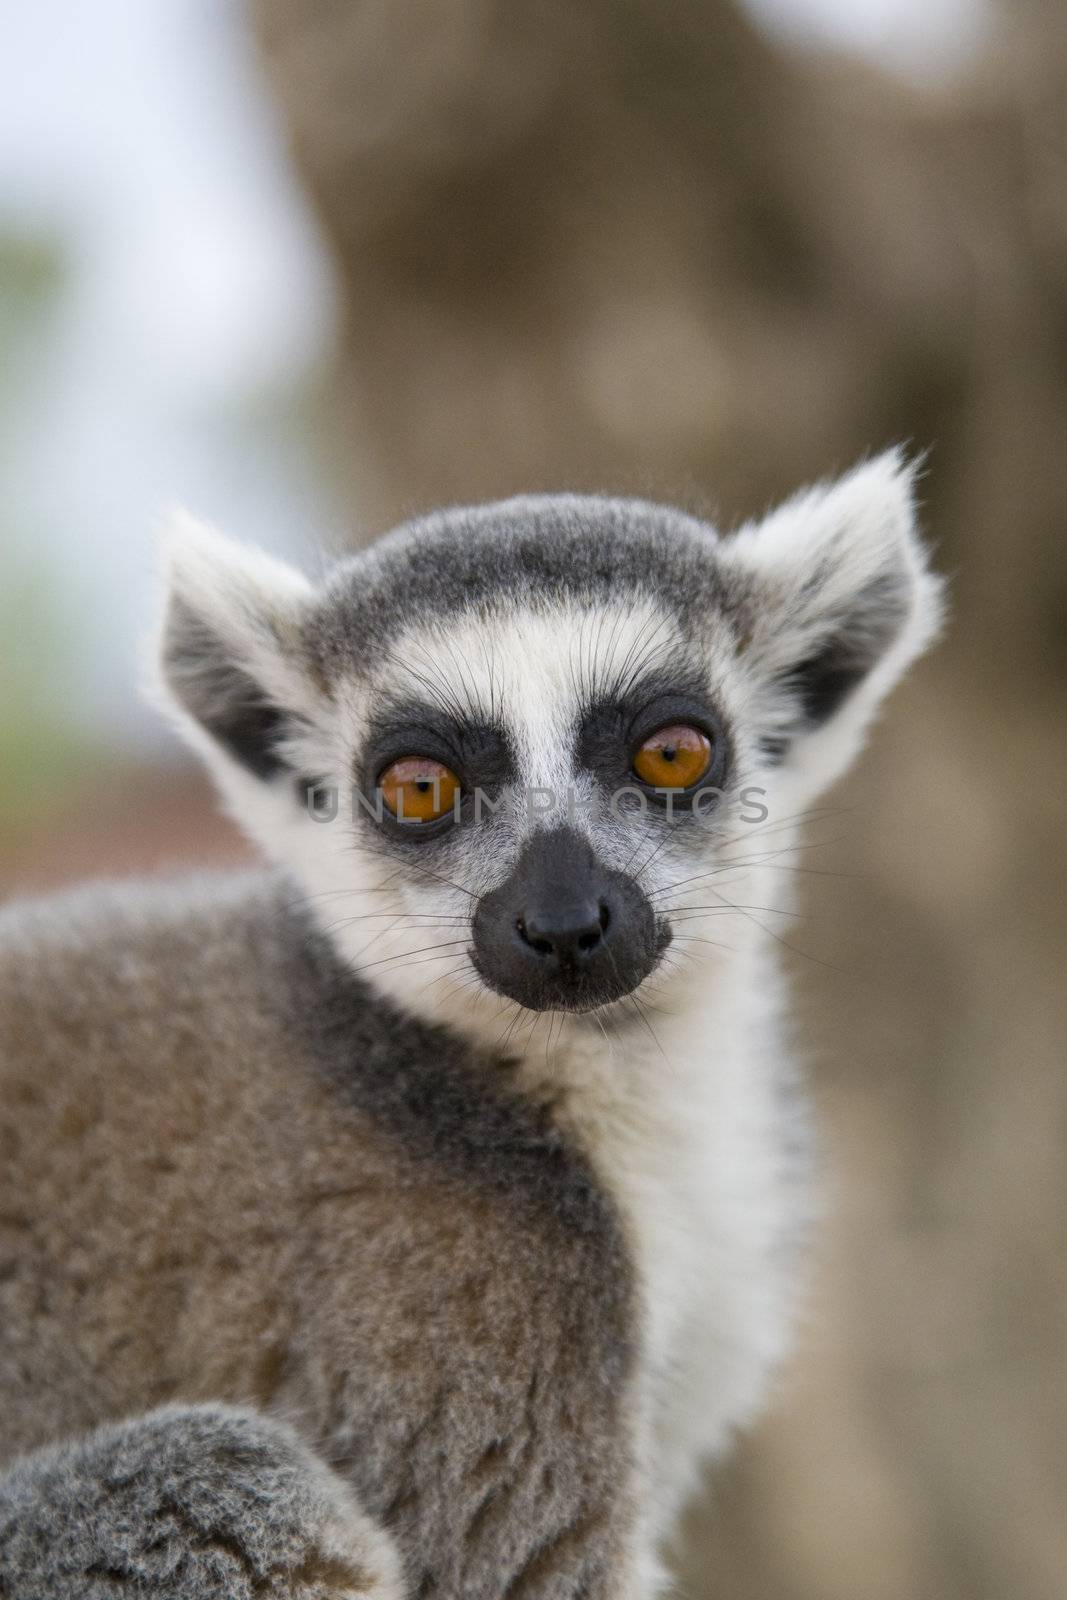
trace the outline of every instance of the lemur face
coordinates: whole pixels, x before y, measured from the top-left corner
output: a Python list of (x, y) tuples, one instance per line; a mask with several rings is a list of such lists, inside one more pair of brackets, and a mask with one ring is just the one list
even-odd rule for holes
[(722, 540), (705, 523), (649, 503), (568, 496), (531, 498), (435, 515), (404, 528), (340, 567), (319, 590), (288, 569), (183, 522), (170, 534), (170, 593), (162, 640), (163, 675), (184, 726), (210, 761), (236, 819), (299, 880), (321, 925), (367, 979), (420, 1013), (478, 1024), (516, 1007), (599, 1019), (640, 1014), (640, 995), (694, 984), (737, 932), (736, 868), (773, 860), (781, 829), (850, 761), (876, 703), (933, 632), (940, 596), (912, 530), (911, 475), (894, 453)]
[[(589, 1011), (619, 1000), (647, 980), (671, 941), (670, 919), (655, 898), (667, 889), (670, 869), (694, 872), (708, 855), (714, 818), (722, 825), (737, 782), (728, 719), (712, 665), (685, 635), (673, 610), (630, 584), (615, 598), (558, 586), (543, 569), (537, 591), (524, 596), (488, 567), (508, 543), (508, 509), (497, 523), (484, 519), (476, 537), (442, 521), (437, 537), (460, 540), (470, 567), (460, 569), (453, 612), (440, 585), (427, 586), (419, 616), (368, 662), (367, 676), (352, 690), (360, 717), (349, 748), (358, 805), (344, 821), (391, 907), (455, 935), (451, 970), (470, 968), (489, 991), (533, 1010)], [(429, 552), (423, 543), (409, 545), (404, 582), (411, 583)], [(334, 600), (336, 624), (348, 618), (351, 602), (342, 591)]]

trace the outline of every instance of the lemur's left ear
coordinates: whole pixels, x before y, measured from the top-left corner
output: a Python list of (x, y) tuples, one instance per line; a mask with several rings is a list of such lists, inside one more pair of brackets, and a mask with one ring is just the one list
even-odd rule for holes
[(751, 631), (742, 645), (742, 659), (750, 676), (756, 716), (766, 754), (776, 761), (813, 764), (822, 783), (831, 781), (850, 761), (879, 702), (937, 633), (943, 614), (943, 582), (931, 572), (915, 527), (914, 487), (916, 468), (895, 449), (856, 468), (837, 482), (803, 491), (760, 522), (746, 526), (719, 547), (722, 564), (732, 575), (742, 611), (751, 618)]
[(308, 709), (314, 687), (305, 666), (300, 630), (313, 592), (305, 577), (286, 564), (227, 539), (181, 512), (173, 513), (162, 535), (166, 603), (158, 643), (158, 667), (163, 689), (187, 737), (219, 771), (219, 755), (258, 779), (270, 779), (286, 769), (278, 746)]

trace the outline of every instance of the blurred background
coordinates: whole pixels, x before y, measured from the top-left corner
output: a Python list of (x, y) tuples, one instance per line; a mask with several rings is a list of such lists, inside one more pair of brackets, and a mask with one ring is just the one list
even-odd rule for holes
[(729, 525), (798, 485), (901, 438), (929, 451), (923, 516), (954, 594), (950, 635), (893, 703), (864, 764), (813, 832), (794, 970), (802, 1032), (823, 1121), (831, 1202), (798, 1349), (767, 1420), (710, 1479), (676, 1553), (682, 1594), (702, 1600), (1062, 1600), (1067, 1591), (1067, 849), (1067, 7), (1055, 0), (471, 0), (105, 0), (92, 5), (5, 6), (0, 95), (0, 894), (33, 891), (82, 876), (240, 859), (242, 848), (164, 728), (136, 699), (138, 638), (153, 601), (152, 524), (171, 500), (313, 567), (430, 504), (543, 488), (601, 488), (681, 501)]

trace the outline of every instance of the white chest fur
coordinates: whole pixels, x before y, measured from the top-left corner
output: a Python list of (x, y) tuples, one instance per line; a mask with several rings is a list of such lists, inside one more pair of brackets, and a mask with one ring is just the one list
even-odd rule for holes
[(722, 1448), (732, 1428), (750, 1419), (787, 1344), (796, 1270), (794, 1241), (808, 1213), (801, 1159), (803, 1129), (779, 1035), (780, 978), (764, 951), (740, 951), (679, 1015), (649, 1014), (652, 1032), (637, 1024), (613, 1043), (575, 1047), (568, 1065), (570, 1116), (622, 1211), (633, 1240), (644, 1302), (645, 1332), (642, 1372), (651, 1457), (651, 1529), (662, 1532), (693, 1485), (700, 1460)]

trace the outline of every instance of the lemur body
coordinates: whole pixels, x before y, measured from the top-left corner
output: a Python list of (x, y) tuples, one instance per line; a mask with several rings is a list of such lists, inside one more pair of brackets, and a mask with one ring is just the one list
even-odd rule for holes
[[(85, 1595), (124, 1579), (178, 1595), (649, 1598), (660, 1588), (657, 1548), (704, 1458), (755, 1411), (788, 1338), (800, 1239), (809, 1218), (805, 1118), (784, 1041), (772, 915), (786, 908), (796, 819), (853, 756), (875, 705), (934, 631), (940, 596), (912, 533), (910, 474), (889, 456), (722, 542), (704, 524), (646, 504), (559, 497), (442, 515), (394, 535), (315, 592), (288, 570), (188, 527), (175, 532), (161, 656), (168, 693), (239, 820), (279, 866), (275, 872), (184, 886), (86, 891), (0, 918), (0, 1140), (0, 1415), (0, 1593)], [(404, 793), (433, 811), (406, 821), (355, 802), (323, 821), (300, 802), (309, 787), (347, 793)], [(650, 783), (662, 762), (704, 762), (695, 783)], [(766, 821), (747, 823), (743, 798), (759, 790)], [(703, 818), (673, 802), (709, 796)]]

